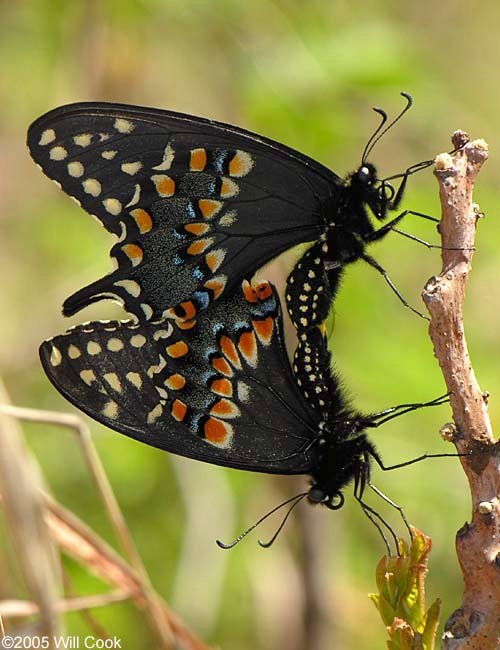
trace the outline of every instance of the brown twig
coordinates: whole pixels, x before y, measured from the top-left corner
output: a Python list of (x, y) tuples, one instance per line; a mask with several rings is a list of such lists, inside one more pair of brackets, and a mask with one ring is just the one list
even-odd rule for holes
[[(431, 315), (429, 330), (448, 390), (455, 423), (452, 439), (459, 453), (464, 455), (461, 459), (471, 490), (473, 510), (471, 523), (466, 523), (456, 535), (456, 548), (464, 579), (464, 593), (461, 607), (454, 612), (445, 625), (444, 646), (445, 650), (492, 650), (500, 647), (500, 473), (499, 444), (495, 442), (487, 410), (487, 395), (480, 390), (468, 353), (463, 324), (463, 305), (473, 252), (478, 211), (472, 200), (472, 191), (476, 177), (488, 155), (488, 148), (483, 140), (469, 142), (453, 155), (443, 154), (436, 159), (435, 174), (439, 183), (442, 212), (440, 227), (443, 248), (442, 255), (443, 267), (440, 275), (429, 280), (423, 293), (423, 298)], [(455, 132), (452, 142), (457, 148), (469, 139), (463, 132)]]
[[(87, 428), (85, 424), (76, 416), (16, 407), (0, 403), (0, 424), (11, 423), (13, 427), (16, 419), (54, 424), (72, 429), (77, 432), (92, 475), (96, 483), (119, 539), (130, 564), (70, 511), (64, 508), (42, 490), (39, 484), (34, 482), (29, 491), (31, 501), (36, 500), (39, 504), (40, 518), (49, 539), (55, 542), (58, 549), (71, 556), (100, 578), (116, 587), (115, 591), (102, 597), (94, 596), (61, 600), (56, 597), (52, 598), (52, 610), (56, 615), (74, 608), (79, 603), (84, 606), (89, 603), (104, 605), (124, 598), (132, 599), (147, 615), (157, 635), (162, 648), (181, 648), (187, 650), (208, 650), (207, 646), (200, 641), (169, 608), (154, 589), (134, 544), (126, 523)], [(30, 465), (25, 471), (30, 477), (34, 473), (35, 463), (30, 457), (29, 462), (16, 451), (5, 448), (8, 437), (2, 429), (0, 452), (0, 466), (15, 468), (0, 475), (0, 487), (3, 483), (3, 503), (7, 506), (11, 492), (19, 501), (21, 469), (17, 466)], [(42, 620), (47, 619), (45, 600), (36, 597), (34, 601), (0, 601), (0, 616), (26, 616), (26, 611), (42, 613)], [(18, 528), (21, 542), (27, 546), (27, 556), (32, 557), (34, 545), (38, 537), (24, 535), (22, 526)], [(33, 518), (28, 514), (17, 519), (30, 522)], [(33, 560), (27, 567), (31, 576)], [(45, 560), (36, 563), (44, 566), (48, 564)], [(1, 395), (7, 403), (7, 393)], [(47, 590), (45, 579), (43, 594)], [(38, 596), (37, 591), (32, 589), (34, 596)], [(18, 437), (23, 439), (19, 430)]]

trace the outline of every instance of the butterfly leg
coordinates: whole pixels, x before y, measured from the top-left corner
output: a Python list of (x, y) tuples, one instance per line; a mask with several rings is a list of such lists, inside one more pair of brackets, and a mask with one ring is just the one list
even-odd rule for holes
[(366, 426), (376, 428), (394, 418), (415, 410), (432, 406), (438, 406), (449, 402), (449, 393), (445, 394), (427, 402), (421, 403), (415, 403), (401, 404), (370, 415), (367, 419)]
[(383, 526), (389, 531), (394, 541), (396, 549), (398, 549), (397, 538), (394, 532), (387, 522), (383, 519), (381, 515), (363, 501), (363, 496), (366, 485), (369, 484), (369, 462), (363, 462), (361, 468), (356, 474), (354, 488), (354, 497), (361, 507), (364, 513), (376, 528), (381, 536), (387, 549), (388, 555), (392, 555), (390, 544), (384, 531)]
[(375, 493), (387, 503), (397, 510), (399, 513), (409, 533), (410, 539), (413, 539), (413, 536), (411, 528), (404, 512), (403, 508), (397, 504), (388, 497), (380, 490), (368, 479), (367, 484)]
[(392, 281), (387, 272), (374, 258), (366, 254), (364, 254), (360, 257), (371, 266), (377, 270), (384, 278), (387, 283), (393, 291), (397, 296), (403, 305), (425, 320), (429, 321), (431, 319), (410, 305), (404, 298)]
[(370, 445), (369, 452), (370, 456), (374, 459), (383, 471), (390, 471), (411, 465), (422, 461), (429, 458), (459, 457), (468, 456), (472, 455), (473, 452), (463, 453), (449, 453), (429, 454), (425, 453), (418, 457), (403, 462), (388, 466), (384, 465), (384, 464), (377, 451)]
[[(432, 216), (419, 212), (411, 210), (406, 210), (401, 213), (376, 231), (368, 238), (368, 242), (378, 241), (384, 237), (391, 231), (400, 232), (395, 227), (402, 219), (408, 215), (412, 215), (431, 221), (438, 224), (440, 220)], [(406, 233), (400, 233), (405, 234), (412, 239), (414, 237)], [(422, 240), (422, 243), (429, 246), (427, 243)], [(416, 237), (415, 240), (420, 241)]]

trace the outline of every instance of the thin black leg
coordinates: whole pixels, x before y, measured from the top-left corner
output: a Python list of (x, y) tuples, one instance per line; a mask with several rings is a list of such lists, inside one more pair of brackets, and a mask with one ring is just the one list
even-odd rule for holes
[(416, 314), (425, 320), (430, 321), (428, 317), (409, 304), (404, 298), (392, 281), (388, 274), (385, 270), (375, 259), (368, 255), (365, 254), (360, 257), (371, 266), (377, 270), (384, 278), (387, 283), (393, 291), (397, 296), (402, 304)]
[[(425, 403), (411, 403), (398, 405), (373, 414), (369, 416), (369, 420), (366, 425), (370, 427), (375, 428), (396, 417), (398, 417), (412, 411), (422, 408), (441, 405), (449, 402), (449, 393), (448, 393)], [(384, 418), (376, 422), (373, 421), (379, 418)]]

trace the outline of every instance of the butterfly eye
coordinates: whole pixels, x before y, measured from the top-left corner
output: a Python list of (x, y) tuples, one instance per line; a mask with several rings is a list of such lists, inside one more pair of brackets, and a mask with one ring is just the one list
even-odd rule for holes
[(311, 503), (316, 504), (321, 503), (325, 500), (326, 496), (325, 492), (321, 488), (314, 486), (309, 490), (308, 495), (308, 499)]
[(358, 170), (357, 175), (360, 181), (367, 183), (371, 181), (372, 179), (372, 175), (371, 171), (367, 166), (363, 166)]

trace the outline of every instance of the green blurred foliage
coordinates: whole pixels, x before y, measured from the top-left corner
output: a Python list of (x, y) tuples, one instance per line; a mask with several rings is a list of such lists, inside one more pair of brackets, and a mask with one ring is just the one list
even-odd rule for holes
[[(494, 0), (472, 3), (404, 3), (394, 1), (204, 0), (72, 0), (0, 1), (0, 213), (2, 221), (0, 363), (12, 400), (19, 405), (69, 411), (70, 407), (49, 385), (37, 361), (39, 341), (85, 319), (120, 317), (117, 308), (103, 304), (89, 308), (84, 316), (63, 321), (59, 308), (65, 296), (108, 271), (109, 237), (34, 167), (24, 146), (26, 127), (40, 113), (65, 102), (98, 99), (158, 106), (236, 123), (299, 148), (343, 174), (354, 168), (377, 119), (369, 107), (380, 104), (393, 114), (401, 109), (400, 89), (413, 93), (416, 107), (377, 147), (372, 157), (384, 175), (448, 149), (452, 129), (462, 128), (489, 141), (493, 156), (482, 173), (475, 197), (487, 217), (481, 222), (466, 311), (468, 339), (480, 383), (492, 393), (491, 410), (494, 423), (498, 420), (499, 378), (496, 365), (500, 333), (499, 257), (500, 225), (496, 218), (499, 195), (495, 161), (499, 138), (496, 126), (500, 91), (497, 83), (500, 5)], [(176, 468), (168, 455), (142, 446), (92, 423), (95, 439), (141, 553), (158, 589), (205, 640), (232, 650), (290, 647), (299, 628), (286, 617), (302, 601), (295, 522), (290, 523), (272, 551), (260, 551), (253, 536), (220, 562), (213, 541), (215, 535), (228, 539), (297, 488), (298, 483), (214, 468), (205, 469), (202, 482), (199, 463), (183, 462)], [(445, 392), (423, 321), (404, 309), (374, 271), (359, 264), (350, 269), (336, 307), (333, 355), (355, 404), (367, 412), (403, 402), (425, 401)], [(385, 636), (365, 595), (373, 586), (374, 565), (383, 547), (377, 533), (352, 500), (338, 513), (314, 510), (328, 624), (324, 648), (379, 650)], [(429, 599), (443, 598), (443, 621), (458, 604), (461, 582), (453, 547), (454, 533), (471, 511), (465, 481), (455, 460), (439, 458), (374, 477), (377, 486), (405, 507), (408, 518), (432, 537), (434, 550), (428, 582)], [(28, 437), (56, 496), (110, 540), (111, 534), (74, 440), (68, 433), (32, 425)], [(436, 433), (451, 414), (446, 406), (415, 413), (388, 424), (372, 436), (388, 465), (428, 452), (452, 451)], [(417, 306), (424, 282), (439, 269), (439, 254), (394, 234), (373, 251), (407, 298)], [(155, 647), (141, 615), (128, 605), (114, 605), (94, 613), (111, 634), (119, 634), (133, 647)], [(432, 214), (438, 214), (437, 185), (429, 170), (412, 178), (404, 206)], [(182, 556), (190, 517), (203, 514), (200, 499), (220, 520), (204, 522), (193, 541), (200, 580), (185, 584), (191, 566)], [(82, 594), (101, 588), (77, 566), (66, 563), (74, 592)], [(438, 237), (431, 224), (411, 217), (405, 221), (405, 229), (434, 243)], [(86, 625), (75, 613), (67, 619), (70, 633), (83, 633)], [(393, 512), (375, 499), (376, 506), (397, 528), (401, 523)]]

